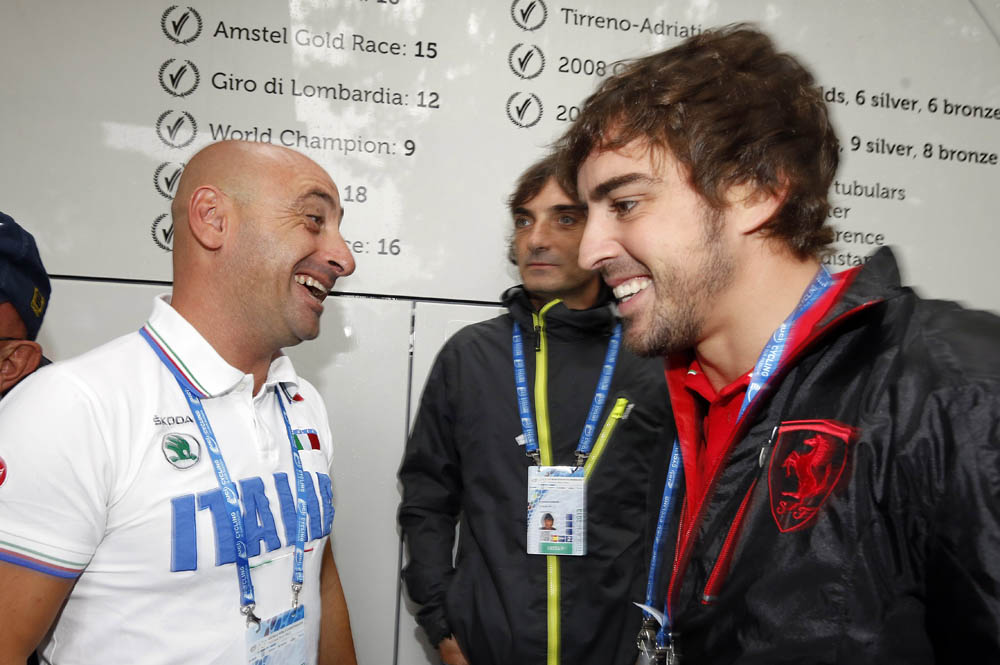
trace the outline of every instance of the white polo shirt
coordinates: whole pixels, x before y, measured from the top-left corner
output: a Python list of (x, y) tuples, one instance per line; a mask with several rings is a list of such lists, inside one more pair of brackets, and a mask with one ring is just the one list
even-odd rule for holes
[[(60, 665), (79, 663), (236, 663), (245, 662), (245, 620), (242, 615), (230, 519), (203, 438), (177, 380), (139, 332), (116, 339), (79, 357), (42, 368), (0, 402), (0, 560), (77, 581), (41, 650), (44, 661)], [(316, 390), (298, 376), (284, 354), (272, 361), (265, 386), (253, 396), (253, 378), (228, 365), (188, 322), (159, 297), (144, 331), (204, 396), (202, 403), (239, 496), (245, 523), (257, 615), (265, 618), (290, 609), (295, 521), (295, 479), (291, 449), (274, 387), (281, 391), (306, 474), (308, 529), (301, 600), (305, 605), (308, 652), (314, 660), (318, 643), (320, 561), (333, 518), (330, 433), (326, 410)]]

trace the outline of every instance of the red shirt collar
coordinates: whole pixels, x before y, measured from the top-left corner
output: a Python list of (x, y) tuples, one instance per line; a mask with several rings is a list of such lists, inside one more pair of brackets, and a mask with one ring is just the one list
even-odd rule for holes
[[(681, 448), (687, 492), (685, 518), (689, 522), (697, 513), (713, 477), (722, 464), (741, 422), (735, 417), (750, 381), (752, 368), (716, 393), (702, 370), (692, 350), (668, 355), (665, 359), (665, 372)], [(860, 269), (856, 268), (833, 275), (834, 284), (816, 303), (800, 316), (791, 332), (783, 361), (794, 360), (803, 346), (811, 339), (817, 325), (833, 307)], [(712, 439), (720, 444), (707, 448), (703, 432), (703, 420), (706, 416), (697, 405), (696, 395), (704, 398), (709, 405), (726, 401), (734, 411), (729, 431), (712, 431)], [(712, 420), (713, 427), (718, 428), (720, 420)]]

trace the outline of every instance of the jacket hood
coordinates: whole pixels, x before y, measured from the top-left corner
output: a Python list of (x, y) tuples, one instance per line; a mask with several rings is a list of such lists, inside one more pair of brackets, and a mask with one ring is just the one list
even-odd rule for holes
[[(593, 307), (585, 310), (573, 310), (568, 308), (561, 302), (549, 309), (545, 315), (545, 323), (547, 331), (554, 336), (570, 338), (597, 334), (610, 335), (617, 320), (614, 302), (610, 289), (602, 282), (597, 301)], [(510, 316), (527, 332), (533, 331), (534, 327), (532, 316), (535, 310), (528, 293), (522, 285), (517, 285), (506, 290), (501, 297), (502, 304), (507, 308)]]

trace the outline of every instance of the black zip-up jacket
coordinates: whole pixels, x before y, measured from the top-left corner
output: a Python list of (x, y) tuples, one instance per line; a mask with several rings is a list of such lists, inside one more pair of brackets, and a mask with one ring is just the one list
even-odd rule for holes
[(884, 248), (871, 258), (813, 332), (809, 344), (789, 362), (770, 393), (762, 395), (747, 414), (711, 487), (688, 547), (666, 556), (677, 565), (672, 602), (680, 663), (911, 665), (954, 663), (1000, 663), (1000, 319), (991, 314), (963, 309), (954, 303), (921, 299), (901, 285), (892, 252)]
[[(524, 339), (529, 392), (534, 393), (537, 348), (545, 337), (549, 411), (554, 464), (570, 466), (597, 386), (615, 319), (605, 290), (600, 306), (576, 312), (559, 303), (544, 313), (544, 330), (534, 329), (531, 304), (523, 288), (515, 287), (503, 295), (509, 314), (462, 329), (444, 345), (430, 374), (399, 474), (404, 494), (398, 517), (410, 552), (403, 574), (411, 598), (421, 605), (417, 618), (433, 645), (452, 633), (473, 665), (525, 665), (545, 663), (548, 645), (547, 557), (526, 554), (527, 470), (532, 463), (515, 439), (522, 433), (516, 400), (512, 353), (512, 323), (518, 320)], [(645, 601), (646, 573), (673, 430), (661, 360), (637, 358), (622, 347), (600, 422), (603, 426), (619, 398), (626, 398), (631, 406), (593, 466), (587, 489), (587, 556), (559, 556), (560, 662), (567, 664), (632, 665), (636, 658), (635, 637), (641, 623), (641, 612), (631, 603)], [(452, 556), (456, 519), (460, 517), (459, 546), (454, 566)]]

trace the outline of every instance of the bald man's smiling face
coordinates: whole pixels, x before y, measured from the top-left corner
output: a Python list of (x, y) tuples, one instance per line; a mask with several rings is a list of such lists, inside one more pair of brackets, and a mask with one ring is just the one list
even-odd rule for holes
[(268, 160), (269, 171), (258, 178), (258, 187), (251, 195), (252, 201), (236, 205), (240, 219), (231, 256), (236, 265), (237, 279), (245, 280), (240, 291), (240, 304), (249, 329), (276, 350), (317, 336), (324, 300), (338, 278), (351, 274), (355, 267), (354, 260), (341, 235), (339, 229), (343, 213), (337, 188), (323, 169), (302, 155), (288, 154), (279, 159)]

